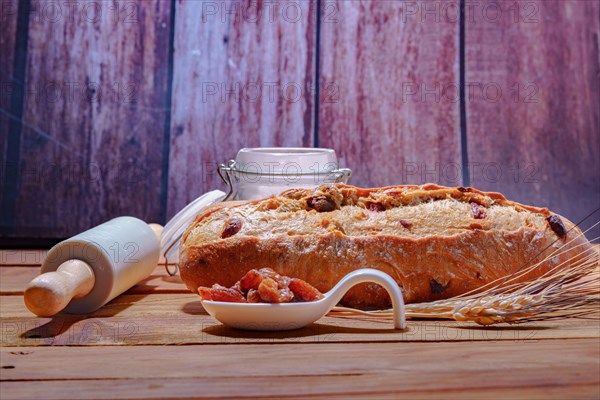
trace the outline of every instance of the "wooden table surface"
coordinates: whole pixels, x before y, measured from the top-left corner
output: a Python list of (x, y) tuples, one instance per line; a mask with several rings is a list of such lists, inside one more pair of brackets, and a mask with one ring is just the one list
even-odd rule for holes
[(188, 292), (178, 277), (170, 277), (158, 266), (152, 276), (90, 316), (60, 315), (53, 318), (36, 318), (23, 305), (22, 292), (28, 281), (38, 274), (45, 250), (18, 251), (4, 250), (0, 253), (1, 399), (22, 398), (68, 399), (83, 398), (113, 399), (124, 398), (250, 397), (371, 398), (523, 398), (598, 399), (600, 395), (600, 323), (598, 319), (579, 319), (531, 323), (526, 325), (481, 327), (474, 324), (443, 321), (408, 321), (407, 331), (393, 331), (390, 322), (367, 317), (326, 317), (303, 329), (287, 332), (246, 332), (225, 328), (206, 314), (197, 296)]

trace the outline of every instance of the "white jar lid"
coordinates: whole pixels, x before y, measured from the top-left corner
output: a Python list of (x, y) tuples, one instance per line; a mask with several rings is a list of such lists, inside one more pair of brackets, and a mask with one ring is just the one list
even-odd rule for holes
[(263, 148), (243, 148), (237, 153), (236, 162), (236, 170), (242, 171), (248, 173), (265, 175), (274, 174), (285, 174), (304, 175), (329, 172), (338, 168), (338, 163), (335, 150), (324, 148), (306, 148), (274, 147), (267, 147)]

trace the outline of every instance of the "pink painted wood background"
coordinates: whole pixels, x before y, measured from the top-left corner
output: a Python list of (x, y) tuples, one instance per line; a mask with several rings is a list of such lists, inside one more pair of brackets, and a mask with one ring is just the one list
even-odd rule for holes
[[(171, 216), (201, 194), (214, 188), (223, 188), (216, 172), (216, 164), (235, 158), (238, 149), (245, 147), (265, 147), (272, 146), (309, 147), (313, 145), (315, 108), (314, 99), (316, 48), (316, 2), (295, 2), (291, 7), (268, 7), (244, 2), (220, 3), (222, 2), (177, 2), (175, 34), (175, 57), (169, 163), (169, 186), (167, 214)], [(261, 17), (257, 10), (263, 10)]]
[[(487, 190), (500, 191), (510, 198), (536, 206), (547, 207), (578, 222), (600, 206), (600, 67), (599, 63), (600, 1), (586, 1), (542, 0), (523, 2), (518, 7), (504, 8), (504, 16), (498, 17), (497, 3), (492, 1), (481, 2), (482, 10), (488, 7), (486, 17), (481, 14), (466, 19), (466, 81), (472, 83), (473, 91), (471, 100), (467, 102), (467, 137), (469, 161), (473, 167), (472, 185)], [(600, 213), (596, 213), (590, 220), (584, 222), (584, 228), (600, 220)], [(600, 229), (595, 229), (588, 237), (597, 237), (600, 233)]]
[[(328, 2), (321, 28), (321, 65), (319, 78), (323, 92), (336, 94), (324, 97), (319, 106), (319, 145), (336, 149), (343, 164), (354, 170), (353, 183), (363, 186), (382, 186), (397, 183), (416, 183), (431, 181), (452, 185), (461, 185), (460, 167), (461, 163), (459, 105), (458, 101), (447, 101), (434, 95), (424, 96), (426, 90), (435, 89), (445, 83), (459, 83), (458, 19), (422, 18), (418, 9), (425, 7), (427, 3), (352, 1)], [(450, 171), (453, 167), (458, 168), (459, 174), (443, 174), (444, 167)]]
[[(16, 167), (13, 160), (7, 157), (7, 151), (9, 132), (11, 129), (11, 123), (18, 128), (18, 116), (12, 116), (12, 104), (19, 101), (18, 98), (13, 101), (12, 93), (17, 89), (22, 82), (22, 74), (13, 73), (14, 64), (15, 62), (18, 14), (19, 5), (15, 2), (7, 6), (2, 7), (2, 19), (1, 17), (2, 29), (0, 32), (0, 80), (1, 84), (0, 89), (0, 155), (3, 162), (0, 168), (0, 178), (2, 183), (2, 188), (0, 191), (0, 204), (4, 209), (6, 188), (4, 184), (7, 175), (15, 175)], [(0, 222), (4, 226), (4, 217)]]
[(218, 1), (154, 1), (116, 2), (79, 1), (75, 9), (52, 9), (48, 1), (3, 1), (0, 36), (1, 111), (0, 116), (1, 192), (0, 235), (6, 243), (34, 243), (38, 238), (55, 239), (67, 237), (113, 217), (125, 214), (162, 223), (199, 194), (222, 186), (216, 174), (216, 164), (234, 157), (239, 148), (247, 146), (318, 146), (335, 148), (342, 165), (354, 169), (353, 183), (364, 186), (428, 182), (471, 186), (501, 192), (520, 202), (547, 207), (577, 222), (600, 205), (600, 55), (600, 4), (594, 0), (537, 0), (514, 2), (321, 0), (280, 2)]

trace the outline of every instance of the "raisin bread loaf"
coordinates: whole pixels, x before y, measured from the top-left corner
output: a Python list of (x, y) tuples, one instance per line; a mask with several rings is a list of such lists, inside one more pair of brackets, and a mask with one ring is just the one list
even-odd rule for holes
[[(199, 286), (210, 286), (215, 283), (230, 287), (250, 269), (271, 268), (280, 274), (305, 280), (322, 292), (327, 292), (346, 274), (358, 268), (375, 268), (390, 274), (402, 288), (407, 303), (429, 301), (455, 296), (478, 288), (487, 283), (540, 261), (545, 260), (529, 277), (540, 275), (588, 249), (590, 245), (577, 227), (567, 220), (551, 213), (546, 209), (527, 206), (506, 200), (502, 195), (464, 187), (450, 188), (431, 184), (419, 186), (397, 186), (369, 189), (338, 184), (321, 186), (315, 189), (291, 189), (276, 197), (253, 201), (221, 203), (206, 210), (192, 223), (183, 236), (180, 253), (180, 276), (190, 290), (196, 292)], [(361, 308), (383, 308), (391, 305), (386, 290), (375, 284), (363, 284), (352, 289), (341, 302), (347, 306)], [(562, 247), (561, 252), (547, 257)]]

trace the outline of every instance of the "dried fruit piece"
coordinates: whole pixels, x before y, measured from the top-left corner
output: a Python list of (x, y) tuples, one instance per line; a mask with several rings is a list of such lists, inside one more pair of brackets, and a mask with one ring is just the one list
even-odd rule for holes
[(221, 237), (223, 239), (228, 238), (238, 233), (240, 230), (242, 226), (242, 222), (239, 220), (229, 220), (231, 221), (227, 222), (222, 232)]
[(324, 297), (318, 290), (308, 283), (300, 279), (292, 278), (289, 283), (289, 289), (293, 292), (294, 296), (294, 300), (307, 302), (320, 300)]
[(278, 284), (276, 281), (270, 278), (266, 278), (260, 283), (258, 290), (260, 297), (263, 302), (272, 303), (282, 303), (289, 302), (293, 299), (294, 295), (288, 288), (279, 289)]
[(562, 238), (566, 237), (568, 232), (563, 223), (561, 219), (556, 215), (552, 215), (546, 218), (552, 230), (561, 238)]
[(335, 204), (332, 200), (325, 196), (315, 196), (307, 199), (307, 204), (310, 208), (314, 209), (319, 212), (329, 212), (335, 210)]
[(286, 287), (287, 288), (279, 289), (280, 296), (279, 299), (280, 299), (280, 303), (287, 303), (292, 302), (294, 298), (294, 294), (293, 293), (290, 289)]
[(250, 289), (247, 295), (247, 302), (252, 303), (259, 303), (261, 302), (261, 298), (257, 290), (253, 289)]
[(265, 278), (271, 278), (275, 280), (277, 280), (280, 275), (276, 273), (273, 269), (269, 268), (261, 268), (261, 269), (257, 271)]
[(212, 293), (210, 288), (204, 287), (199, 287), (198, 290), (199, 295), (201, 296), (203, 300), (212, 300)]
[(235, 302), (246, 302), (245, 298), (243, 297), (242, 293), (232, 288), (227, 288), (217, 284), (215, 284), (211, 289), (212, 301)]
[(470, 204), (475, 219), (483, 219), (487, 217), (487, 215), (484, 207), (475, 202), (471, 202)]
[(276, 281), (270, 278), (264, 278), (261, 282), (258, 288), (258, 292), (260, 296), (262, 301), (273, 303), (278, 302), (277, 300), (279, 296), (278, 291), (278, 285)]
[(290, 282), (290, 278), (286, 276), (278, 276), (280, 277), (276, 280), (278, 284), (278, 287), (279, 289), (288, 288), (289, 282)]
[(399, 220), (400, 223), (405, 229), (410, 230), (413, 226), (413, 224), (412, 223), (405, 220)]
[(294, 279), (280, 275), (270, 268), (263, 268), (259, 270), (253, 269), (249, 271), (233, 286), (229, 288), (216, 284), (211, 288), (203, 287), (198, 288), (199, 295), (205, 300), (232, 302), (267, 303), (284, 303), (294, 301), (314, 301), (323, 297), (320, 292), (309, 284), (299, 279)]
[(450, 286), (450, 282), (447, 283), (449, 284), (443, 285), (441, 284), (434, 279), (430, 279), (430, 285), (431, 293), (434, 294), (438, 294), (442, 293)]
[(243, 293), (248, 293), (252, 289), (256, 290), (263, 279), (263, 275), (256, 270), (257, 269), (252, 269), (245, 274), (239, 281), (240, 291)]
[(231, 288), (239, 292), (241, 292), (240, 281), (237, 281)]
[(382, 204), (374, 202), (375, 203), (371, 203), (367, 206), (370, 211), (379, 212), (385, 211), (386, 209)]

